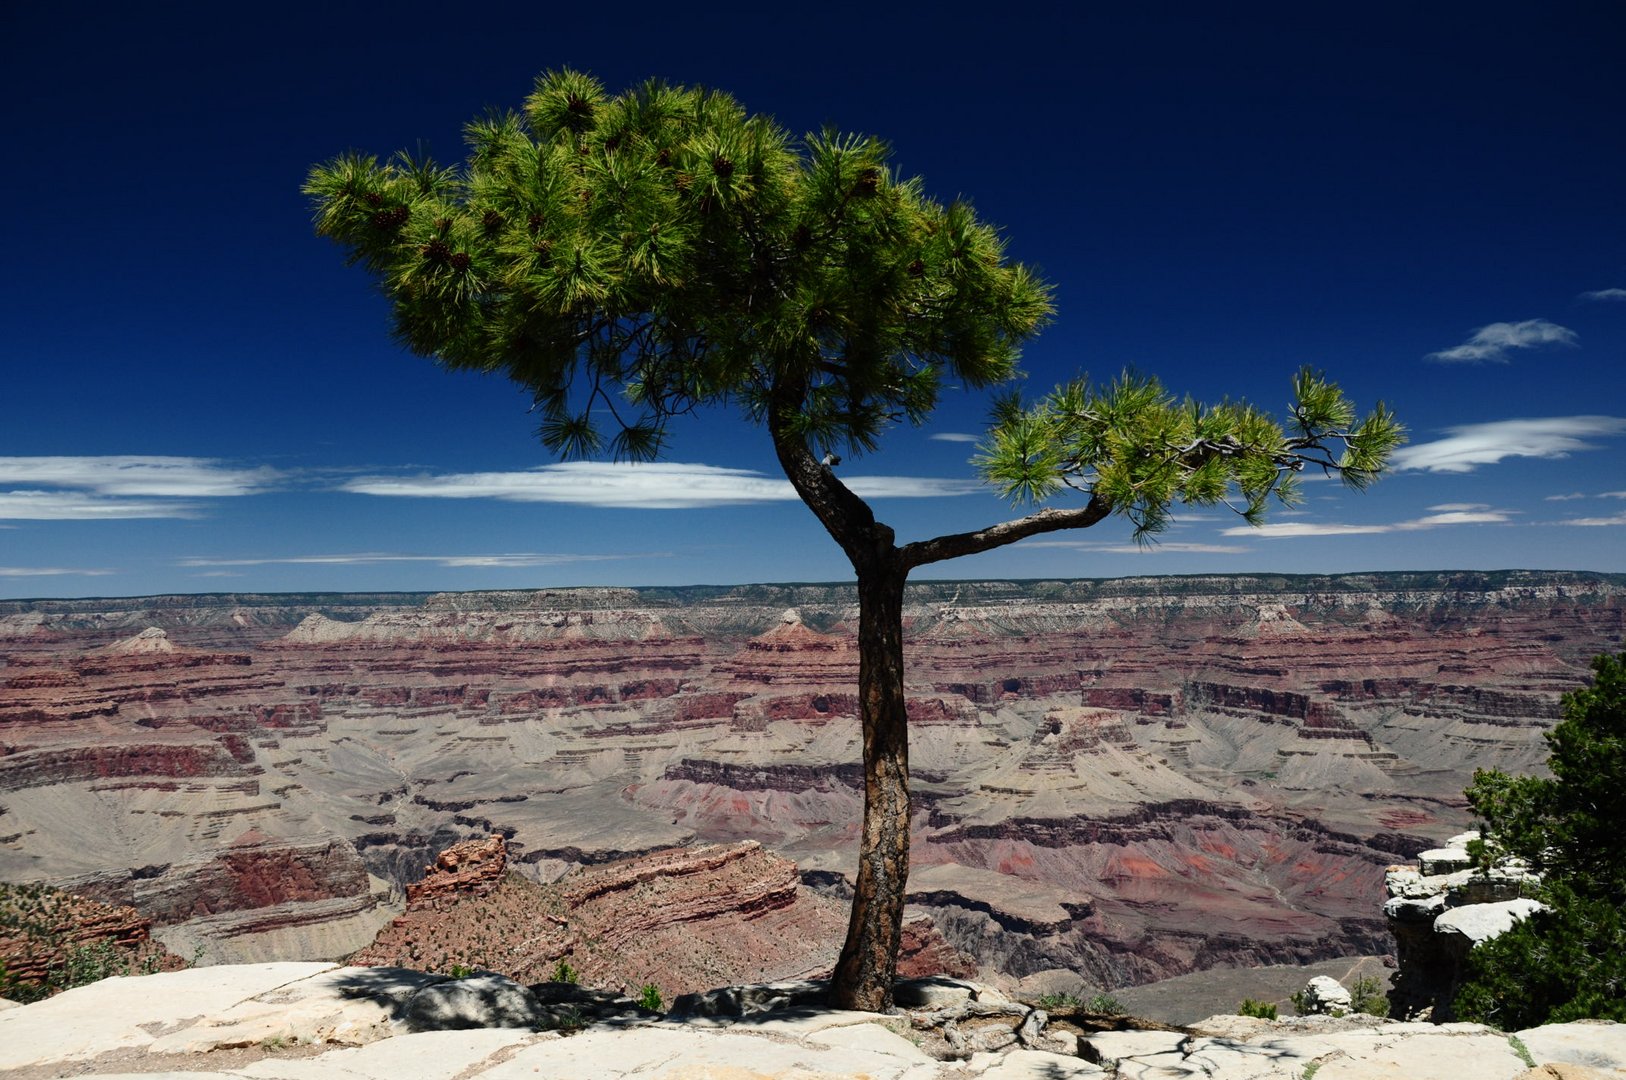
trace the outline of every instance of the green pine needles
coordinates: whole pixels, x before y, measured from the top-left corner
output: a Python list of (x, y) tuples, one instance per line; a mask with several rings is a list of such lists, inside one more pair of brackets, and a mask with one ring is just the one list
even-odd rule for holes
[(522, 113), (490, 114), (467, 125), (468, 161), (455, 169), (403, 154), (385, 162), (352, 152), (311, 169), (304, 189), (313, 201), (316, 228), (379, 278), (393, 305), (396, 334), (406, 346), (450, 366), (506, 374), (534, 392), (544, 444), (561, 456), (650, 460), (661, 454), (668, 419), (701, 406), (732, 402), (759, 420), (771, 396), (819, 448), (852, 454), (873, 449), (887, 424), (929, 416), (945, 379), (974, 388), (1000, 382), (1014, 374), (1018, 345), (1051, 315), (1050, 291), (1027, 268), (1006, 261), (999, 235), (963, 204), (942, 205), (924, 196), (920, 181), (896, 177), (880, 140), (828, 132), (796, 141), (768, 117), (750, 115), (728, 94), (653, 81), (615, 96), (587, 75), (567, 70), (542, 74)]
[(1626, 821), (1621, 792), (1626, 785), (1626, 654), (1594, 658), (1594, 684), (1565, 695), (1563, 720), (1548, 733), (1550, 778), (1479, 771), (1465, 794), (1485, 825), (1476, 852), (1486, 862), (1493, 847), (1522, 859), (1545, 877), (1538, 897), (1550, 908), (1516, 923), (1512, 929), (1475, 947), (1469, 954), (1470, 974), (1454, 1004), (1459, 1016), (1514, 1030), (1546, 1023), (1590, 1018), (1626, 1021)]
[(1296, 376), (1287, 426), (1249, 404), (1225, 402), (1212, 406), (1172, 398), (1155, 378), (1126, 374), (1102, 389), (1080, 380), (1063, 385), (1029, 409), (1013, 396), (996, 403), (993, 427), (975, 462), (986, 481), (1015, 503), (1042, 503), (1064, 487), (1078, 488), (1104, 500), (1134, 524), (1136, 539), (1145, 539), (1168, 525), (1171, 504), (1229, 505), (1251, 523), (1261, 523), (1271, 496), (1287, 507), (1299, 503), (1298, 476), (1306, 467), (1339, 475), (1346, 484), (1361, 490), (1378, 477), (1390, 453), (1403, 441), (1403, 428), (1381, 403), (1362, 420), (1340, 389), (1319, 373), (1306, 368)]

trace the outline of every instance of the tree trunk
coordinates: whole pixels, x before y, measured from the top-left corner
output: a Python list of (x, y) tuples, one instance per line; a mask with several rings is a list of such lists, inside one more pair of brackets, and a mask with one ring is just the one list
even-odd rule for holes
[(894, 557), (859, 573), (859, 695), (864, 749), (865, 807), (855, 891), (847, 938), (833, 976), (832, 997), (837, 1007), (868, 1011), (889, 1010), (901, 936), (909, 862), (910, 816), (907, 725), (902, 640), (902, 601), (907, 569)]

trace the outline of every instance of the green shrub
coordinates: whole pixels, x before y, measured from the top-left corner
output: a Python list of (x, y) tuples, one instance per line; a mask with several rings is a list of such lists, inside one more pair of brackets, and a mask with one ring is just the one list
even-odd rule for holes
[(579, 983), (579, 973), (565, 958), (559, 958), (556, 962), (550, 981), (561, 983), (575, 984)]
[(663, 1001), (660, 989), (654, 983), (643, 985), (639, 993), (638, 1000), (639, 1005), (646, 1009), (657, 1012), (663, 1011)]
[(1040, 996), (1036, 1001), (1039, 1007), (1048, 1011), (1067, 1008), (1079, 1008), (1083, 1006), (1083, 1001), (1073, 994), (1067, 993), (1048, 993)]
[(1245, 998), (1238, 1007), (1238, 1015), (1258, 1018), (1266, 1020), (1277, 1020), (1278, 1010), (1276, 1004), (1259, 1001), (1249, 998)]
[(1113, 1015), (1124, 1015), (1127, 1010), (1117, 999), (1109, 994), (1102, 993), (1094, 996), (1084, 1005), (1085, 1009), (1092, 1012)]
[(1593, 684), (1564, 696), (1564, 719), (1548, 733), (1550, 779), (1479, 770), (1465, 795), (1485, 825), (1474, 853), (1484, 866), (1500, 851), (1521, 859), (1544, 876), (1538, 897), (1549, 909), (1517, 922), (1511, 930), (1472, 949), (1466, 979), (1453, 1005), (1458, 1016), (1512, 1030), (1548, 1023), (1590, 1018), (1626, 1021), (1626, 854), (1626, 801), (1618, 797), (1626, 784), (1626, 656), (1595, 658)]
[(1385, 1017), (1389, 1015), (1389, 1002), (1380, 979), (1370, 976), (1363, 976), (1357, 978), (1349, 989), (1351, 994), (1351, 1010), (1356, 1013)]

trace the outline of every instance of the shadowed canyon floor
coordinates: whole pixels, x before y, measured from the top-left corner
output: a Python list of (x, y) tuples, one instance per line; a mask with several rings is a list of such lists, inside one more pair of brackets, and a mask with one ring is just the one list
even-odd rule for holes
[[(176, 953), (233, 961), (341, 956), (370, 942), (438, 851), (467, 836), (504, 835), (516, 868), (534, 880), (675, 845), (755, 840), (797, 862), (806, 881), (838, 894), (853, 859), (860, 808), (852, 590), (832, 585), (423, 595), (236, 596), (0, 602), (0, 880), (49, 882), (142, 912)], [(1619, 648), (1626, 621), (1626, 577), (1575, 573), (1504, 572), (919, 584), (909, 592), (907, 649), (916, 822), (912, 899), (990, 977), (1042, 980), (1063, 969), (1095, 987), (1119, 987), (1216, 966), (1289, 963), (1389, 950), (1380, 909), (1384, 868), (1467, 823), (1460, 791), (1476, 766), (1537, 769), (1561, 693), (1581, 683), (1591, 654)]]

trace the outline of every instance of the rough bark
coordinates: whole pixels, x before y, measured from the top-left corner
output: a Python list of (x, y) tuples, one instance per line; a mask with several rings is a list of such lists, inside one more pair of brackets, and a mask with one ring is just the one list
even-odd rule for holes
[(804, 440), (792, 433), (784, 420), (801, 396), (792, 393), (769, 410), (769, 426), (780, 465), (800, 496), (847, 555), (857, 575), (859, 602), (859, 695), (864, 757), (865, 805), (857, 875), (847, 937), (832, 978), (832, 1002), (841, 1008), (883, 1012), (891, 1007), (906, 896), (910, 842), (908, 740), (902, 638), (902, 603), (907, 576), (913, 567), (1005, 546), (1030, 535), (1091, 526), (1109, 514), (1110, 506), (1096, 498), (1075, 510), (1048, 510), (972, 532), (943, 536), (898, 547), (893, 529), (876, 520), (870, 507), (816, 459)]
[(901, 934), (908, 872), (910, 812), (907, 720), (905, 708), (902, 638), (902, 601), (906, 574), (893, 558), (886, 567), (860, 575), (859, 681), (864, 758), (865, 804), (860, 853), (847, 938), (833, 976), (833, 1001), (840, 1008), (879, 1011), (890, 1009)]

